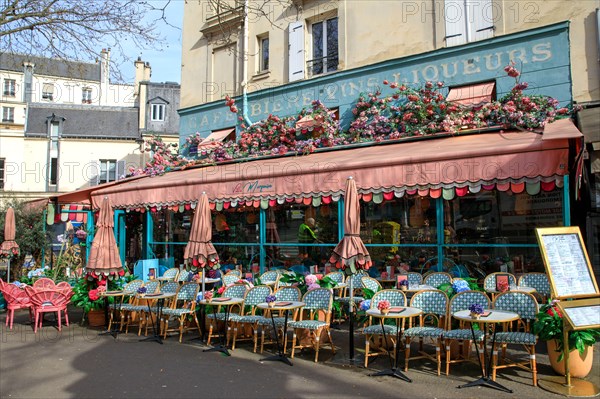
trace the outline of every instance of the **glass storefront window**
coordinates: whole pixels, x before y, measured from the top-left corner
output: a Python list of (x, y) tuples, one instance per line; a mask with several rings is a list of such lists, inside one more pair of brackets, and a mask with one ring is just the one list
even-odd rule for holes
[(238, 207), (220, 211), (212, 211), (212, 221), (213, 225), (212, 236), (212, 240), (213, 244), (218, 243), (259, 243), (259, 210), (252, 207)]
[(361, 229), (360, 234), (365, 244), (396, 244), (417, 243), (430, 244), (436, 242), (436, 220), (435, 201), (429, 198), (416, 196), (409, 198), (405, 197), (383, 202), (379, 205), (372, 202), (365, 203), (361, 201)]
[(450, 201), (444, 201), (445, 227), (445, 243), (466, 244), (536, 244), (535, 228), (542, 227), (553, 227), (562, 226), (562, 219), (563, 199), (562, 190), (557, 189), (550, 192), (542, 192), (533, 196), (526, 193), (515, 194), (511, 192), (485, 191), (456, 198)]

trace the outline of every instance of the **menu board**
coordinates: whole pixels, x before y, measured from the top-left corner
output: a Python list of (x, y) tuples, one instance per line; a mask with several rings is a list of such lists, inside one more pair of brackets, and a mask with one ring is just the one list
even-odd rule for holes
[(575, 328), (587, 327), (596, 326), (600, 325), (600, 306), (587, 306), (585, 307), (564, 308), (564, 312), (565, 312)]
[(592, 270), (582, 239), (581, 234), (578, 227), (563, 227), (559, 228), (544, 228), (536, 229), (536, 233), (553, 292), (553, 298), (571, 298), (595, 296), (600, 294)]

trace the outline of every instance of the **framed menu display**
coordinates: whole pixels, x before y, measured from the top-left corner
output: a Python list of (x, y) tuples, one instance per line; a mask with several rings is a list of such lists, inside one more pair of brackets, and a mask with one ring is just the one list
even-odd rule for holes
[(562, 301), (557, 304), (561, 311), (566, 317), (573, 330), (596, 328), (600, 328), (600, 297), (595, 298), (591, 298), (572, 301)]
[(579, 227), (559, 227), (557, 228), (536, 228), (536, 233), (544, 263), (553, 293), (552, 297), (557, 299), (572, 298), (586, 298), (598, 296), (600, 292), (594, 276), (590, 261), (584, 245)]

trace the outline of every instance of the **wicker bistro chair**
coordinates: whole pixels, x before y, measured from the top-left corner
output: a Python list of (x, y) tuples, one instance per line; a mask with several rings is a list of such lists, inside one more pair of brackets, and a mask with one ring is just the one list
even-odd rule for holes
[[(373, 322), (372, 317), (369, 317), (368, 326), (363, 328), (362, 332), (365, 336), (365, 359), (364, 368), (368, 367), (369, 358), (388, 353), (388, 342), (384, 342), (383, 338), (385, 330), (385, 335), (393, 344), (394, 349), (392, 351), (394, 358), (396, 353), (395, 348), (398, 343), (395, 340), (397, 330), (397, 326), (393, 325), (386, 325), (382, 326), (379, 320)], [(371, 300), (370, 309), (376, 309), (379, 302), (386, 300), (390, 302), (391, 306), (406, 306), (406, 296), (402, 291), (394, 289), (385, 289), (376, 293)], [(375, 353), (371, 353), (371, 346), (375, 346), (379, 349)]]
[(256, 305), (265, 302), (265, 298), (272, 293), (271, 287), (262, 285), (251, 288), (245, 293), (244, 302), (244, 307), (250, 306), (250, 310), (248, 314), (240, 315), (240, 317), (236, 317), (232, 320), (233, 330), (233, 335), (232, 350), (234, 349), (239, 331), (241, 331), (242, 337), (246, 338), (244, 334), (246, 326), (250, 328), (254, 345), (254, 351), (255, 353), (258, 340), (258, 330), (259, 322), (265, 317), (256, 314), (257, 309)]
[[(442, 334), (442, 338), (446, 351), (445, 355), (446, 375), (449, 375), (450, 368), (450, 364), (473, 360), (470, 358), (471, 342), (474, 338), (470, 327), (467, 327), (465, 322), (459, 323), (458, 329), (451, 329), (451, 324), (453, 320), (452, 314), (462, 310), (468, 310), (471, 305), (476, 303), (481, 305), (485, 308), (491, 308), (490, 301), (486, 293), (479, 291), (464, 291), (457, 294), (450, 300), (448, 308), (448, 329)], [(483, 358), (484, 350), (483, 346), (484, 342), (484, 333), (481, 329), (475, 331), (476, 344), (481, 346), (480, 354), (481, 360), (481, 364), (484, 364)], [(452, 341), (458, 341), (462, 347), (458, 356), (456, 359), (451, 359), (451, 345)]]
[[(288, 286), (280, 287), (274, 294), (276, 298), (276, 301), (283, 301), (281, 302), (289, 301), (296, 302), (301, 300), (302, 296), (300, 289), (298, 287)], [(260, 353), (263, 353), (265, 341), (265, 334), (266, 330), (272, 330), (272, 321), (270, 317), (270, 313), (265, 313), (265, 316), (260, 319), (258, 323), (261, 327), (261, 336)], [(280, 315), (273, 318), (278, 331), (273, 333), (281, 334), (283, 338), (284, 353), (286, 352), (287, 346), (287, 340), (283, 335), (283, 329), (285, 321), (285, 317)], [(288, 321), (296, 321), (298, 310), (295, 310), (293, 314), (288, 319)], [(254, 352), (256, 352), (257, 343), (255, 342)], [(275, 343), (273, 341), (269, 343)]]
[(261, 284), (273, 287), (273, 289), (277, 289), (277, 285), (279, 281), (280, 274), (279, 272), (274, 270), (269, 270), (271, 271), (264, 272), (259, 278)]
[(452, 283), (452, 277), (449, 273), (441, 272), (433, 272), (424, 277), (423, 282), (425, 285), (429, 285), (437, 289), (440, 285), (447, 283)]
[(344, 273), (342, 272), (331, 272), (327, 274), (326, 273), (325, 277), (328, 277), (333, 281), (339, 284), (344, 282)]
[(240, 270), (236, 269), (232, 269), (227, 272), (226, 275), (236, 275), (240, 280), (242, 277), (242, 272)]
[[(521, 331), (506, 331), (497, 333), (493, 350), (492, 361), (492, 380), (495, 381), (497, 369), (516, 367), (523, 369), (532, 373), (533, 386), (537, 386), (537, 369), (535, 355), (535, 346), (537, 342), (537, 336), (531, 332), (531, 328), (538, 312), (538, 303), (533, 295), (525, 292), (505, 292), (496, 296), (493, 305), (494, 309), (516, 312), (520, 317), (519, 323), (522, 327)], [(517, 360), (508, 358), (506, 354), (506, 349), (508, 345), (522, 345), (525, 349), (528, 355), (526, 359)], [(497, 348), (502, 347), (502, 353), (499, 360)]]
[(12, 331), (15, 310), (28, 309), (29, 311), (30, 320), (34, 320), (34, 313), (33, 304), (28, 293), (24, 290), (11, 283), (5, 283), (2, 292), (7, 304), (7, 309), (6, 324)]
[(167, 270), (166, 270), (161, 277), (164, 281), (176, 281), (180, 272), (178, 268), (171, 268)]
[[(185, 320), (188, 316), (192, 316), (198, 330), (199, 334), (201, 334), (200, 326), (195, 312), (196, 298), (200, 287), (198, 283), (192, 282), (185, 282), (178, 290), (174, 300), (169, 308), (163, 309), (161, 323), (163, 326), (163, 338), (166, 338), (167, 333), (170, 331), (179, 331), (179, 342), (181, 343), (184, 330), (186, 330), (185, 325)], [(172, 320), (177, 320), (178, 324), (177, 328), (169, 329), (169, 322)]]
[(551, 294), (549, 281), (547, 274), (544, 273), (534, 272), (524, 274), (519, 278), (518, 282), (518, 286), (535, 288), (536, 291), (533, 293), (534, 297), (539, 298), (539, 303), (546, 303)]
[[(213, 331), (218, 331), (218, 322), (224, 322), (226, 314), (221, 305), (216, 304), (218, 303), (213, 303), (212, 306), (217, 306), (216, 313), (207, 312), (206, 317), (209, 322), (209, 329), (207, 341), (207, 345), (209, 345), (212, 338), (219, 334), (213, 334)], [(248, 287), (246, 284), (234, 284), (225, 288), (225, 289), (221, 295), (222, 297), (239, 298), (244, 298)], [(231, 323), (233, 323), (240, 317), (244, 304), (242, 303), (239, 307), (238, 313), (230, 312), (228, 319), (229, 324), (226, 328), (226, 336), (228, 340), (231, 327)]]
[(120, 326), (120, 330), (122, 330), (124, 325), (124, 321), (126, 317), (130, 311), (126, 305), (131, 304), (136, 300), (133, 297), (137, 291), (137, 289), (143, 286), (143, 280), (133, 280), (128, 283), (123, 287), (123, 291), (124, 295), (129, 297), (126, 300), (124, 297), (122, 304), (113, 303), (109, 305), (110, 312), (109, 313), (109, 323), (108, 330), (111, 331), (112, 323), (116, 322), (113, 320), (114, 314), (114, 310), (119, 308)]
[(376, 293), (382, 290), (382, 286), (381, 286), (380, 282), (373, 278), (365, 276), (361, 278), (361, 281), (362, 287), (370, 290), (375, 293)]
[[(157, 280), (152, 280), (145, 284), (144, 284), (142, 280), (134, 280), (127, 284), (136, 283), (130, 287), (125, 286), (124, 290), (129, 293), (129, 297), (128, 302), (121, 305), (121, 309), (122, 315), (124, 315), (126, 319), (125, 324), (125, 330), (127, 334), (129, 327), (137, 317), (138, 323), (138, 336), (141, 335), (141, 331), (142, 327), (146, 321), (148, 307), (146, 301), (135, 297), (137, 290), (143, 285), (146, 289), (146, 293), (151, 294), (156, 292), (160, 286), (160, 282)], [(137, 281), (142, 281), (142, 284), (138, 285)]]
[(408, 275), (407, 273), (408, 277), (409, 286), (417, 286), (423, 284), (423, 277), (420, 273), (414, 272), (409, 272)]
[(191, 272), (184, 269), (180, 271), (177, 277), (176, 281), (181, 284), (184, 283), (188, 282), (188, 279), (191, 273)]
[[(419, 318), (419, 325), (409, 328), (404, 331), (405, 343), (405, 371), (408, 370), (410, 360), (424, 359), (429, 359), (437, 362), (437, 374), (440, 375), (441, 371), (441, 363), (442, 337), (447, 324), (448, 298), (444, 292), (439, 290), (426, 290), (419, 291), (413, 295), (410, 302), (410, 306), (418, 308), (423, 311)], [(435, 357), (424, 351), (423, 343), (425, 338), (431, 339), (434, 342), (436, 350)], [(419, 339), (419, 354), (415, 356), (411, 357), (411, 339)]]
[(241, 279), (235, 274), (226, 274), (222, 276), (222, 282), (223, 286), (228, 286), (234, 284), (235, 284)]
[[(147, 335), (148, 327), (152, 325), (151, 320), (149, 321), (151, 315), (147, 312), (157, 313), (156, 300), (145, 298), (144, 301), (149, 301), (150, 303), (150, 308), (148, 308), (148, 302), (147, 302), (143, 309), (144, 315), (144, 322), (145, 330), (144, 334)], [(175, 281), (168, 281), (160, 286), (158, 291), (164, 293), (176, 293), (180, 287), (179, 283)], [(165, 300), (163, 309), (170, 307), (171, 303), (171, 299)], [(156, 290), (154, 291), (147, 289), (147, 293), (150, 292), (157, 292)], [(147, 287), (152, 283), (152, 281), (144, 285)]]
[(352, 282), (353, 294), (353, 302), (356, 304), (362, 302), (364, 299), (364, 297), (358, 294), (362, 294), (362, 287), (363, 289), (362, 280), (363, 277), (368, 276), (366, 272), (361, 270), (355, 274), (347, 277), (345, 281), (347, 285), (338, 301), (344, 304), (349, 304), (350, 300), (349, 294), (350, 292), (350, 282)]
[(516, 285), (517, 281), (514, 275), (507, 273), (501, 272), (497, 272), (493, 273), (487, 275), (484, 280), (483, 287), (486, 292), (490, 294), (492, 301), (493, 301), (497, 293), (496, 288), (497, 290), (497, 281), (496, 279), (497, 275), (508, 275), (509, 285)]
[[(335, 353), (335, 348), (331, 338), (330, 329), (330, 325), (332, 305), (332, 294), (330, 290), (323, 288), (319, 288), (308, 291), (304, 296), (302, 300), (305, 304), (300, 315), (300, 320), (289, 322), (288, 326), (294, 330), (292, 341), (292, 349), (291, 358), (294, 358), (296, 348), (314, 347), (315, 351), (315, 362), (318, 362), (318, 358), (321, 342), (321, 334), (326, 333), (329, 340), (329, 344), (334, 355)], [(302, 331), (307, 333), (306, 339), (307, 343), (302, 339), (298, 342), (299, 335), (302, 336)], [(306, 312), (306, 317), (303, 316)]]

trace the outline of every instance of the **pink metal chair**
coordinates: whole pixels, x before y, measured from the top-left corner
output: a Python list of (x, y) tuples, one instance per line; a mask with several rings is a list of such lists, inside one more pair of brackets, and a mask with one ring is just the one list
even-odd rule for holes
[(37, 280), (33, 283), (33, 288), (34, 288), (38, 290), (43, 289), (41, 290), (48, 289), (53, 289), (57, 286), (53, 280), (49, 278), (44, 277)]
[(6, 326), (9, 326), (9, 330), (13, 328), (14, 312), (21, 309), (28, 309), (30, 313), (30, 319), (33, 319), (32, 314), (32, 304), (29, 297), (25, 291), (15, 285), (6, 283), (5, 282), (2, 292), (7, 304), (7, 309)]
[(67, 307), (69, 300), (65, 294), (58, 290), (38, 290), (27, 286), (25, 289), (30, 298), (33, 305), (34, 315), (34, 332), (37, 333), (37, 328), (41, 327), (44, 313), (52, 312), (57, 314), (58, 330), (61, 331), (61, 312), (64, 312), (66, 326), (69, 326)]
[(63, 281), (55, 285), (57, 290), (62, 292), (66, 295), (69, 300), (73, 296), (74, 292), (71, 286), (68, 282)]

